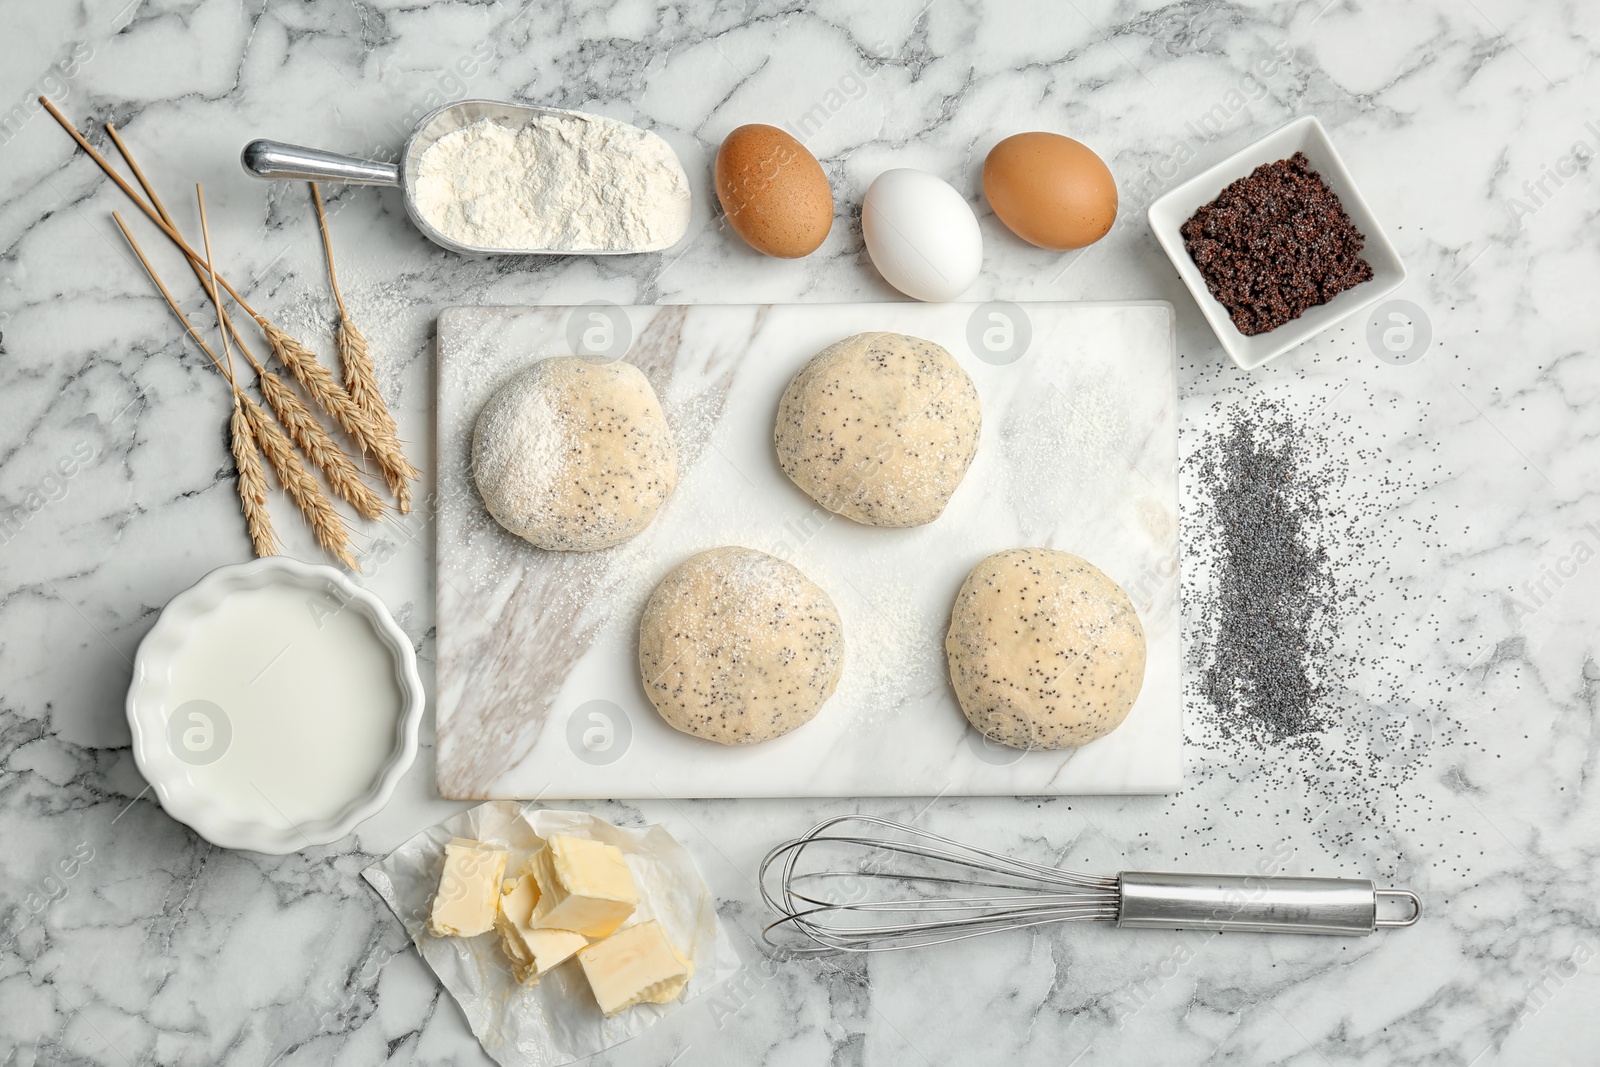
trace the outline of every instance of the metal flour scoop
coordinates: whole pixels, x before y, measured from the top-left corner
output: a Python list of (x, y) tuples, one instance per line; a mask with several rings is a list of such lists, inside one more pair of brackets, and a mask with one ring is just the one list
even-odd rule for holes
[(563, 116), (595, 121), (597, 116), (573, 110), (524, 106), (486, 100), (465, 100), (441, 107), (421, 118), (404, 144), (397, 162), (384, 162), (268, 140), (253, 140), (241, 151), (241, 164), (250, 175), (264, 180), (299, 179), (401, 188), (405, 208), (414, 226), (433, 242), (452, 251), (469, 255), (613, 255), (657, 251), (675, 244), (687, 229), (688, 214), (685, 210), (683, 229), (668, 236), (672, 239), (646, 247), (626, 247), (599, 249), (485, 247), (465, 244), (442, 233), (419, 212), (416, 202), (416, 170), (421, 156), (442, 137), (486, 119), (511, 129), (520, 129), (541, 116)]

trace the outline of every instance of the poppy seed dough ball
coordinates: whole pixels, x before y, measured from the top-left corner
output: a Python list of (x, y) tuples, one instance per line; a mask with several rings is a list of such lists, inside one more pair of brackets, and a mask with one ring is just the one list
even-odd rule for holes
[(677, 483), (677, 452), (658, 397), (640, 369), (624, 362), (572, 356), (544, 358), (500, 389), (487, 403), (477, 419), (472, 446), (472, 473), (487, 510), (504, 528), (544, 550), (592, 551), (620, 544), (646, 528)]
[(648, 698), (667, 723), (683, 732), (728, 745), (754, 744), (783, 735), (812, 720), (836, 687), (842, 668), (844, 642), (840, 618), (828, 595), (791, 564), (761, 552), (738, 547), (723, 547), (696, 554), (669, 573), (649, 597), (642, 616), (638, 653), (640, 671)]
[(808, 361), (789, 384), (781, 400), (774, 433), (779, 465), (792, 481), (825, 509), (864, 524), (885, 527), (909, 527), (933, 522), (942, 513), (975, 457), (981, 425), (979, 398), (971, 378), (948, 351), (933, 342), (897, 333), (861, 333), (833, 344)]
[(1133, 605), (1119, 585), (1087, 561), (1069, 553), (1041, 548), (1007, 550), (985, 558), (969, 574), (956, 597), (946, 644), (951, 679), (962, 711), (977, 730), (999, 743), (1023, 749), (1056, 749), (1080, 746), (1108, 734), (1123, 722), (1141, 690), (1146, 664), (1145, 636)]

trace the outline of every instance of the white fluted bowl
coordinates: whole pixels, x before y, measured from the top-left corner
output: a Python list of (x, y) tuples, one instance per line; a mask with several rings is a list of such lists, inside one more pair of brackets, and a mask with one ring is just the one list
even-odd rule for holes
[[(381, 600), (333, 568), (276, 556), (215, 569), (190, 588), (172, 598), (138, 648), (126, 704), (136, 762), (167, 813), (216, 845), (278, 855), (336, 841), (382, 808), (416, 757), (418, 730), (425, 697), (412, 646)], [(169, 739), (169, 719), (175, 709), (171, 670), (179, 652), (227, 597), (237, 592), (264, 588), (278, 583), (332, 596), (364, 616), (392, 659), (398, 700), (393, 734), (386, 752), (368, 756), (383, 761), (368, 790), (328, 801), (327, 809), (268, 821), (253, 821), (233, 812), (191, 774), (192, 765), (179, 757)], [(290, 744), (314, 743), (312, 739), (279, 738)]]

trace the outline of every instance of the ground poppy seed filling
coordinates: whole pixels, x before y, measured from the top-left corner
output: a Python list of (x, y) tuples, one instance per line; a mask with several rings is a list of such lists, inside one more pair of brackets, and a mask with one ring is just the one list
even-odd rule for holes
[(1374, 276), (1371, 266), (1359, 255), (1365, 241), (1336, 196), (1311, 168), (1305, 155), (1298, 152), (1289, 158), (1260, 166), (1247, 177), (1228, 185), (1215, 200), (1201, 207), (1180, 228), (1186, 249), (1204, 278), (1211, 294), (1222, 304), (1241, 333), (1252, 336), (1268, 332)]

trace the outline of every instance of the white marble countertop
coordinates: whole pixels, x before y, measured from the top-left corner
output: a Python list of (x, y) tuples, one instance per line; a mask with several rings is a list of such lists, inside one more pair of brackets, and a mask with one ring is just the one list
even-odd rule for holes
[[(1318, 734), (1312, 755), (1271, 754), (1194, 735), (1184, 792), (1154, 799), (681, 802), (590, 806), (620, 823), (663, 822), (694, 852), (738, 934), (747, 972), (597, 1063), (1589, 1064), (1600, 1035), (1600, 942), (1595, 629), (1600, 364), (1595, 156), (1600, 150), (1600, 15), (1591, 4), (1510, 2), (1198, 4), (960, 2), (719, 6), (267, 3), (92, 0), (11, 7), (0, 52), (0, 409), (0, 1063), (486, 1063), (460, 1016), (357, 872), (420, 828), (461, 809), (433, 792), (431, 736), (391, 805), (340, 844), (280, 858), (213, 849), (153, 804), (133, 762), (122, 704), (133, 652), (162, 603), (213, 567), (248, 555), (223, 440), (226, 397), (126, 254), (108, 215), (125, 200), (30, 101), (45, 92), (86, 129), (116, 121), (186, 226), (188, 182), (205, 182), (219, 259), (259, 306), (326, 348), (330, 306), (304, 185), (256, 183), (239, 172), (237, 150), (256, 135), (369, 153), (396, 148), (413, 117), (448, 99), (485, 96), (599, 111), (657, 129), (681, 154), (698, 197), (690, 238), (669, 253), (626, 258), (465, 261), (429, 245), (407, 224), (394, 191), (339, 191), (332, 221), (352, 310), (371, 336), (383, 383), (420, 465), (430, 467), (433, 319), (448, 304), (840, 301), (896, 298), (863, 256), (856, 206), (869, 179), (890, 165), (930, 169), (966, 191), (984, 227), (986, 267), (967, 299), (1168, 299), (1178, 308), (1184, 455), (1194, 457), (1228, 414), (1271, 399), (1332, 443), (1323, 458), (1346, 473), (1336, 501), (1352, 515), (1338, 578), (1359, 600), (1326, 653), (1358, 705), (1403, 713), (1421, 751), (1402, 774), (1364, 778), (1373, 741), (1358, 729)], [(750, 878), (764, 849), (821, 817), (858, 808), (1083, 870), (1184, 869), (1363, 875), (1420, 892), (1428, 913), (1417, 928), (1354, 941), (1069, 929), (997, 937), (950, 951), (806, 965), (765, 963), (749, 940), (765, 918)], [(1424, 309), (1433, 340), (1421, 361), (1396, 367), (1374, 357), (1358, 319), (1253, 374), (1232, 370), (1142, 220), (1149, 198), (1296, 115), (1319, 115), (1410, 267), (1403, 298)], [(1123, 188), (1123, 214), (1104, 242), (1066, 257), (1027, 247), (1000, 227), (975, 190), (982, 157), (999, 135), (1039, 127), (1072, 133), (1104, 154)], [(748, 120), (798, 128), (833, 180), (839, 216), (822, 250), (798, 263), (760, 259), (718, 225), (707, 175), (719, 138)], [(366, 585), (389, 603), (432, 674), (432, 530), (421, 512), (364, 541)], [(1202, 647), (1212, 570), (1194, 550), (1183, 560), (1189, 640)], [(160, 261), (192, 311), (201, 297), (164, 249)], [(293, 554), (315, 559), (296, 519), (277, 501)]]

